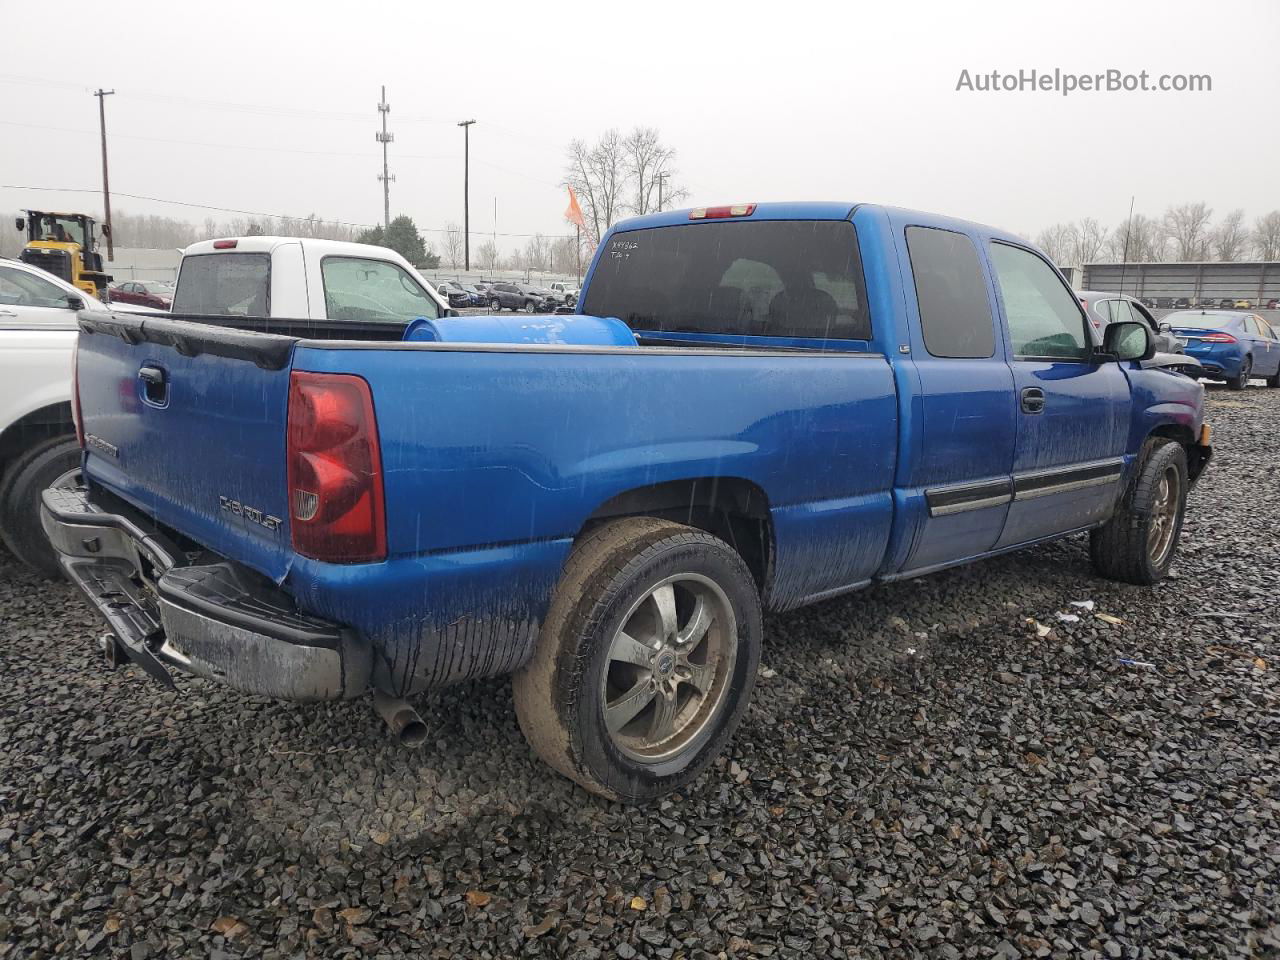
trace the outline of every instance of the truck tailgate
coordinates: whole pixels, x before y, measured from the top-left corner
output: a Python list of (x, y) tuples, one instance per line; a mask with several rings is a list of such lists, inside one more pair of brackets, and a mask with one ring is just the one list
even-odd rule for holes
[(286, 426), (292, 338), (160, 318), (120, 315), (90, 320), (82, 314), (77, 373), (85, 437), (87, 477), (134, 504), (161, 523), (213, 550), (243, 563), (278, 581), (287, 574), (291, 558), (286, 485)]

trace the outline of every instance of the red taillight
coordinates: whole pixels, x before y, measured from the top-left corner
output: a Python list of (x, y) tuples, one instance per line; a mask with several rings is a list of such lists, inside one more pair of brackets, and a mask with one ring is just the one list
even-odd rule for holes
[(73, 374), (71, 394), (72, 412), (76, 435), (79, 446), (83, 449), (85, 445), (84, 428), (80, 400), (78, 378), (78, 351), (79, 341), (78, 336), (73, 348)]
[(1202, 342), (1217, 343), (1234, 343), (1238, 340), (1232, 335), (1221, 332), (1212, 332), (1201, 337)]
[(224, 239), (222, 240), (215, 240), (212, 245), (214, 249), (235, 249), (238, 243), (238, 239)]
[(327, 562), (342, 563), (371, 562), (386, 559), (386, 532), (384, 495), (376, 421), (369, 386), (362, 378), (350, 375), (295, 372), (291, 374), (288, 408), (287, 451), (289, 500), (293, 548), (300, 554)]
[(755, 203), (737, 205), (697, 208), (691, 211), (689, 216), (689, 220), (716, 219), (749, 216), (755, 211), (756, 207)]

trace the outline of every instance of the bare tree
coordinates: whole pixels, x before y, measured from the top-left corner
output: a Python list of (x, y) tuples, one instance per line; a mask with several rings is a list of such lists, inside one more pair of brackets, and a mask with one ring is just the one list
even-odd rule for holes
[(1053, 263), (1059, 266), (1072, 265), (1077, 245), (1076, 229), (1073, 223), (1057, 223), (1042, 231), (1036, 238), (1036, 245), (1041, 248)]
[(449, 221), (445, 226), (443, 237), (444, 259), (452, 268), (457, 269), (464, 259), (464, 240), (462, 228), (457, 222)]
[(1082, 266), (1087, 263), (1096, 262), (1105, 247), (1108, 235), (1107, 230), (1095, 218), (1087, 217), (1080, 220), (1076, 233), (1077, 248), (1075, 259), (1076, 263)]
[(586, 225), (585, 232), (593, 244), (598, 244), (604, 233), (619, 219), (625, 204), (624, 193), (627, 177), (622, 139), (616, 130), (609, 130), (593, 146), (575, 139), (568, 148), (568, 162), (565, 174), (565, 183), (574, 189), (582, 208)]
[(1217, 259), (1223, 261), (1233, 261), (1241, 259), (1247, 250), (1249, 240), (1248, 231), (1244, 224), (1244, 210), (1236, 209), (1227, 214), (1211, 235), (1212, 252)]
[(1258, 218), (1255, 222), (1252, 237), (1255, 255), (1261, 260), (1268, 261), (1280, 260), (1280, 210), (1274, 210)]
[(1163, 225), (1171, 242), (1175, 259), (1183, 262), (1207, 259), (1210, 251), (1211, 237), (1210, 226), (1212, 211), (1203, 201), (1168, 208), (1163, 219)]
[(545, 236), (539, 233), (528, 239), (523, 252), (523, 269), (527, 269), (545, 272), (548, 268), (550, 253), (550, 246)]
[(1115, 262), (1155, 262), (1163, 259), (1166, 242), (1160, 223), (1137, 212), (1131, 219), (1120, 224), (1112, 233), (1106, 247), (1109, 258)]
[(484, 241), (476, 251), (476, 263), (484, 270), (497, 270), (500, 260), (500, 253), (493, 240), (489, 239)]
[(627, 173), (630, 179), (631, 213), (641, 215), (669, 207), (687, 197), (687, 191), (671, 182), (676, 173), (673, 166), (677, 151), (661, 142), (658, 131), (651, 127), (636, 127), (623, 141)]

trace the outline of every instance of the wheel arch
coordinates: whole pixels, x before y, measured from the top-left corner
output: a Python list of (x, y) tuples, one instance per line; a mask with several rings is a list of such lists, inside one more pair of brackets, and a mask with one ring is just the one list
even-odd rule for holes
[(59, 401), (38, 408), (27, 413), (4, 428), (0, 433), (0, 469), (4, 468), (16, 455), (42, 441), (66, 433), (73, 433), (75, 428), (70, 401)]
[(750, 570), (759, 590), (763, 593), (771, 575), (774, 552), (774, 533), (767, 495), (759, 485), (745, 478), (705, 476), (674, 480), (625, 490), (604, 501), (587, 517), (578, 534), (577, 539), (601, 523), (629, 516), (655, 516), (675, 521), (705, 531), (723, 539), (739, 553)]

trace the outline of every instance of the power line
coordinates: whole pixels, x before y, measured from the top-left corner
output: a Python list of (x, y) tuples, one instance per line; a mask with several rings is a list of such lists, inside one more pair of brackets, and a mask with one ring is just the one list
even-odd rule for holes
[[(284, 214), (248, 210), (126, 193), (112, 190), (114, 196), (165, 204), (237, 214), (313, 223), (328, 223), (344, 226), (368, 229), (375, 228), (375, 224), (330, 220), (320, 217), (300, 217)], [(8, 189), (45, 192), (88, 193), (100, 193), (97, 188), (74, 188), (0, 184), (0, 189)], [(516, 238), (531, 238), (539, 235), (549, 239), (557, 239), (573, 236), (568, 234), (532, 233), (511, 233), (501, 232), (492, 235)], [(418, 227), (419, 232), (444, 234), (449, 232), (447, 228), (432, 228)]]
[[(368, 153), (340, 151), (320, 151), (281, 147), (246, 144), (216, 143), (167, 138), (162, 138), (123, 133), (112, 133), (112, 140), (127, 139), (148, 142), (191, 146), (209, 149), (243, 150), (272, 153), (288, 153), (312, 156), (328, 156), (367, 159)], [(4, 120), (0, 120), (0, 125), (14, 126), (90, 136), (97, 132), (91, 130)], [(429, 155), (407, 154), (401, 153), (401, 157), (407, 159), (430, 160), (454, 160), (456, 156), (443, 154)]]

